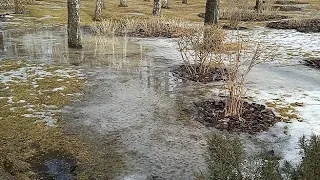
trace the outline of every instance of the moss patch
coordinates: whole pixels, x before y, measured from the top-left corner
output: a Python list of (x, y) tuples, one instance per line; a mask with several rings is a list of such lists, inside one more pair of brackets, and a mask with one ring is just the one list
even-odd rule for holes
[(289, 103), (285, 103), (279, 99), (277, 99), (275, 100), (266, 102), (266, 105), (269, 107), (273, 109), (281, 116), (283, 121), (286, 122), (291, 122), (291, 120), (295, 120), (302, 121), (301, 117), (299, 116), (297, 111), (296, 111), (295, 107), (300, 106), (301, 106), (301, 103), (297, 102), (288, 104)]
[(41, 153), (49, 152), (53, 150), (63, 152), (71, 155), (76, 158), (79, 165), (90, 166), (93, 162), (93, 155), (91, 151), (79, 137), (75, 135), (66, 135), (63, 122), (61, 116), (61, 107), (67, 104), (82, 91), (85, 80), (79, 71), (74, 69), (61, 66), (50, 67), (42, 64), (33, 64), (17, 61), (2, 61), (0, 75), (0, 121), (1, 125), (0, 138), (0, 170), (20, 179), (35, 178), (36, 174), (29, 164), (29, 160)]

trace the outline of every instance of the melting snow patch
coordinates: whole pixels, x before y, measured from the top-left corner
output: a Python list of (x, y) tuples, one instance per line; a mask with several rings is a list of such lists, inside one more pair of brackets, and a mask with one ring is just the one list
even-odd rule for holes
[(258, 101), (266, 102), (271, 99), (280, 99), (284, 102), (289, 104), (292, 103), (299, 102), (303, 103), (303, 106), (298, 106), (294, 108), (299, 114), (303, 120), (302, 122), (296, 121), (294, 120), (290, 123), (279, 122), (273, 127), (269, 131), (261, 133), (254, 137), (251, 137), (251, 140), (258, 142), (263, 142), (268, 148), (273, 149), (277, 152), (281, 153), (284, 159), (296, 165), (301, 161), (299, 142), (299, 140), (304, 134), (308, 137), (314, 134), (320, 135), (320, 91), (293, 91), (289, 93), (284, 91), (279, 90), (276, 92), (271, 93), (264, 91), (260, 92), (256, 97)]
[(66, 88), (62, 87), (58, 87), (60, 88), (56, 88), (52, 89), (53, 92), (60, 91), (64, 90)]

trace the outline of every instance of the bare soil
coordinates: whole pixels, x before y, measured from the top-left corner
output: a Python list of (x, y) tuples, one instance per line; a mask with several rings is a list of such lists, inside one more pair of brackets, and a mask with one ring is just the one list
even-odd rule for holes
[(292, 6), (288, 5), (290, 6), (285, 5), (287, 6), (279, 5), (275, 5), (271, 7), (275, 10), (282, 11), (303, 11), (303, 8), (302, 7), (294, 6)]
[(290, 0), (292, 1), (288, 0), (278, 0), (277, 2), (276, 0), (274, 4), (287, 5), (302, 4), (310, 4), (308, 2), (300, 1), (294, 1)]
[[(174, 76), (179, 78), (181, 79), (193, 81), (197, 82), (208, 83), (216, 81), (222, 81), (224, 80), (223, 73), (226, 70), (222, 70), (224, 69), (213, 67), (215, 68), (210, 68), (207, 73), (203, 75), (199, 74), (190, 74), (186, 65), (181, 65), (179, 66), (174, 68), (173, 71), (172, 70)], [(198, 70), (199, 72), (200, 67), (193, 67), (195, 66), (189, 68), (195, 68), (197, 72)]]
[(267, 24), (267, 27), (277, 29), (295, 29), (300, 32), (311, 33), (316, 32), (320, 32), (320, 19), (307, 19), (305, 20), (289, 20), (281, 21), (271, 22)]
[[(243, 21), (264, 21), (275, 20), (288, 19), (289, 17), (289, 16), (273, 14), (267, 14), (251, 12), (246, 14), (241, 14), (241, 19), (238, 20)], [(230, 20), (227, 14), (222, 13), (221, 20)], [(202, 18), (204, 18), (205, 17), (205, 13), (199, 13), (198, 16)]]
[(320, 58), (318, 59), (313, 59), (305, 60), (304, 63), (305, 65), (313, 68), (320, 69)]
[(229, 117), (225, 116), (225, 111), (224, 113), (225, 105), (225, 101), (219, 100), (207, 100), (207, 101), (195, 103), (195, 107), (197, 112), (195, 119), (200, 122), (209, 127), (214, 127), (220, 130), (225, 130), (231, 132), (243, 132), (251, 134), (254, 134), (259, 132), (266, 131), (273, 125), (281, 120), (279, 116), (278, 118), (272, 111), (273, 110), (268, 109), (263, 105), (252, 103), (244, 102), (243, 107), (243, 114), (239, 117)]

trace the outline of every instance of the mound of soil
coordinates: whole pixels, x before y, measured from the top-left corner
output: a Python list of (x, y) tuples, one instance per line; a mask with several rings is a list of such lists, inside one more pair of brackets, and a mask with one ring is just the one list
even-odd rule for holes
[(143, 28), (137, 28), (135, 32), (129, 33), (128, 35), (135, 37), (160, 37), (171, 38), (175, 38), (182, 37), (183, 35), (192, 33), (192, 29), (185, 28), (179, 27), (170, 28), (168, 24), (167, 27), (165, 25), (162, 29), (158, 29), (151, 32), (148, 32), (150, 31)]
[(320, 69), (320, 57), (319, 59), (305, 60), (304, 63), (305, 65), (310, 67)]
[[(188, 70), (186, 65), (181, 65), (177, 67), (175, 67), (172, 71), (173, 75), (178, 78), (192, 81), (206, 83), (217, 81), (221, 81), (224, 80), (223, 76), (223, 72), (225, 72), (225, 69), (217, 68), (210, 68), (206, 74), (205, 75), (193, 74), (195, 75), (190, 74)], [(199, 70), (199, 67), (192, 66), (194, 67), (191, 68), (196, 68), (194, 69)]]
[[(287, 19), (290, 17), (288, 16), (273, 14), (265, 14), (261, 13), (249, 12), (249, 13), (243, 14), (242, 13), (240, 17), (241, 17), (240, 21), (261, 21), (276, 20)], [(230, 20), (230, 16), (229, 16), (225, 13), (221, 13), (221, 20)], [(199, 13), (198, 16), (202, 18), (206, 17), (205, 16), (205, 13)]]
[(281, 21), (271, 22), (267, 24), (267, 27), (277, 29), (295, 29), (300, 32), (310, 33), (315, 32), (320, 32), (320, 19), (308, 19), (306, 20), (289, 20)]
[(243, 109), (243, 113), (241, 118), (237, 117), (226, 117), (224, 112), (225, 106), (225, 101), (208, 100), (203, 102), (195, 103), (195, 106), (197, 110), (196, 120), (204, 124), (209, 127), (214, 127), (220, 130), (226, 130), (230, 132), (243, 132), (251, 134), (268, 130), (272, 126), (277, 122), (279, 122), (281, 119), (274, 114), (272, 110), (268, 109), (263, 105), (258, 104), (254, 103), (250, 103), (244, 102)]
[(228, 30), (248, 30), (249, 28), (242, 26), (235, 27), (230, 25), (223, 25), (222, 28)]
[(277, 0), (279, 1), (275, 1), (274, 4), (287, 5), (302, 4), (310, 4), (308, 2), (298, 1), (283, 0)]
[(295, 6), (282, 6), (276, 5), (271, 7), (275, 10), (282, 11), (302, 11), (303, 9), (303, 8)]

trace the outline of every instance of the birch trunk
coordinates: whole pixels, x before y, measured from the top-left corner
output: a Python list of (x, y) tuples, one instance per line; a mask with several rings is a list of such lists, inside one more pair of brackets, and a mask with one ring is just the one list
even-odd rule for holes
[(256, 0), (256, 3), (255, 8), (257, 12), (258, 13), (262, 13), (262, 8), (263, 10), (262, 4), (263, 6), (263, 0)]
[(153, 12), (153, 16), (160, 16), (161, 6), (161, 0), (154, 0)]
[(80, 0), (69, 0), (67, 1), (68, 5), (68, 46), (71, 48), (78, 48), (78, 49), (82, 48), (80, 30)]
[(94, 16), (93, 20), (96, 21), (101, 21), (102, 19), (101, 15), (102, 15), (103, 2), (102, 1), (104, 0), (97, 0), (96, 3), (96, 7)]

